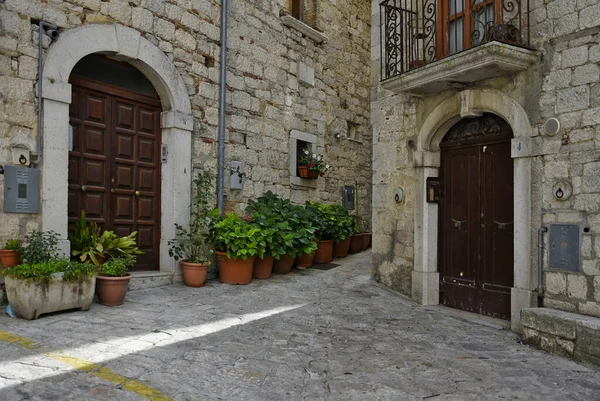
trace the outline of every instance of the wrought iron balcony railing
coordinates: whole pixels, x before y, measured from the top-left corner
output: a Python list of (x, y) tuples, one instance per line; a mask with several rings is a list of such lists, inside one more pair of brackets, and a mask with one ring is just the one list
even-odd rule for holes
[(497, 41), (521, 47), (529, 47), (529, 0), (386, 0), (380, 3), (381, 21), (380, 29), (381, 41), (381, 79), (384, 80), (488, 42)]

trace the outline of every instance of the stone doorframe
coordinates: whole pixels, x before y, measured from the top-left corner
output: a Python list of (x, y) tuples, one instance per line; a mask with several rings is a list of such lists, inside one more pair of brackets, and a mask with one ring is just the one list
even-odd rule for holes
[(98, 53), (129, 63), (139, 69), (152, 83), (160, 98), (162, 104), (161, 125), (162, 143), (168, 151), (162, 155), (161, 192), (161, 223), (160, 272), (177, 273), (175, 261), (167, 255), (167, 240), (174, 237), (174, 223), (188, 225), (191, 196), (191, 156), (193, 121), (189, 96), (182, 78), (171, 61), (161, 50), (146, 39), (136, 30), (120, 25), (89, 24), (62, 32), (59, 38), (48, 50), (43, 69), (43, 159), (41, 164), (42, 180), (42, 230), (58, 232), (62, 252), (69, 253), (70, 245), (67, 239), (68, 223), (67, 209), (68, 203), (68, 141), (69, 107), (72, 91), (68, 82), (71, 71), (77, 62), (87, 55)]
[(533, 289), (537, 283), (532, 281), (531, 197), (531, 163), (530, 154), (532, 129), (525, 110), (513, 99), (498, 91), (485, 89), (481, 90), (464, 90), (442, 101), (426, 118), (419, 132), (413, 162), (416, 172), (417, 183), (414, 236), (414, 250), (415, 258), (412, 275), (412, 299), (424, 305), (439, 305), (439, 276), (437, 262), (438, 246), (438, 204), (426, 202), (425, 185), (428, 177), (439, 177), (440, 151), (439, 144), (450, 128), (461, 119), (471, 117), (478, 117), (487, 112), (495, 114), (506, 120), (513, 130), (513, 137), (511, 145), (511, 156), (514, 160), (514, 285), (511, 292), (511, 326), (514, 331), (521, 331), (520, 310), (535, 305), (536, 299)]

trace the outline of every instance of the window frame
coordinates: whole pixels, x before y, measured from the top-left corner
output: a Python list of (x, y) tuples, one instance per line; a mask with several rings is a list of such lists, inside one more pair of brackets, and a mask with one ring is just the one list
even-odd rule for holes
[[(494, 26), (500, 23), (501, 19), (501, 0), (483, 0), (473, 4), (471, 0), (437, 0), (437, 10), (441, 10), (441, 15), (437, 19), (437, 40), (438, 46), (436, 46), (437, 56), (438, 60), (461, 52), (472, 48), (473, 46), (471, 39), (472, 32), (474, 13), (482, 8), (486, 8), (492, 6), (494, 11)], [(457, 49), (455, 53), (450, 53), (450, 23), (458, 20), (463, 19), (463, 48), (460, 50)], [(459, 12), (449, 15), (450, 3), (452, 1), (458, 3), (464, 1), (463, 10)], [(486, 31), (483, 39), (485, 39)]]
[(296, 130), (290, 130), (289, 164), (290, 182), (291, 185), (300, 187), (317, 188), (317, 180), (302, 178), (297, 174), (298, 162), (297, 154), (298, 146), (298, 141), (309, 143), (313, 153), (317, 153), (317, 136), (309, 133)]

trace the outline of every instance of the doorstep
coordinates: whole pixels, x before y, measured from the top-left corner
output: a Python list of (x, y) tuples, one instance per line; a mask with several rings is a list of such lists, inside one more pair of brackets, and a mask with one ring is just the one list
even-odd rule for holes
[(131, 272), (132, 278), (129, 284), (129, 290), (131, 291), (140, 290), (159, 287), (181, 282), (183, 281), (183, 277), (180, 273), (153, 271), (134, 271), (136, 272)]

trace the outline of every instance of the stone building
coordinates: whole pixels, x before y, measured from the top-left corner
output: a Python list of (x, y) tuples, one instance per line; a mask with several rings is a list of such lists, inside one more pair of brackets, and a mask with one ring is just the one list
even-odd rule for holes
[[(512, 329), (521, 332), (520, 310), (538, 305), (538, 295), (543, 296), (544, 307), (600, 318), (600, 0), (495, 0), (491, 1), (373, 0), (372, 5), (372, 74), (374, 277), (425, 305), (443, 304), (470, 311), (511, 320)], [(538, 261), (543, 265), (543, 286), (538, 282)], [(538, 235), (542, 236), (542, 260), (538, 260)]]
[[(178, 277), (178, 266), (166, 253), (166, 243), (174, 234), (174, 223), (186, 224), (191, 198), (191, 181), (198, 168), (217, 169), (220, 27), (220, 0), (1, 0), (0, 7), (0, 162), (6, 174), (0, 180), (0, 193), (4, 193), (9, 172), (14, 177), (14, 166), (30, 166), (28, 195), (32, 196), (30, 208), (39, 200), (39, 213), (29, 213), (0, 197), (0, 241), (23, 235), (35, 229), (58, 232), (63, 250), (68, 251), (67, 226), (85, 208), (88, 217), (122, 233), (137, 229), (139, 246), (146, 251), (140, 273), (134, 274), (134, 286), (150, 279), (153, 285), (170, 282)], [(242, 211), (247, 200), (271, 189), (299, 204), (309, 200), (341, 203), (343, 185), (359, 185), (359, 209), (362, 216), (371, 216), (371, 151), (369, 83), (370, 4), (357, 0), (340, 3), (317, 0), (233, 0), (229, 2), (225, 170), (225, 205), (228, 210)], [(297, 151), (306, 148), (322, 154), (332, 167), (329, 173), (315, 181), (297, 177)], [(240, 189), (230, 189), (230, 168), (240, 166), (244, 174)], [(38, 46), (41, 40), (43, 59), (42, 81), (38, 79)], [(40, 86), (43, 109), (39, 132), (37, 91)], [(41, 154), (35, 140), (41, 139)], [(39, 186), (34, 175), (40, 171)], [(38, 34), (43, 20), (43, 35)]]

